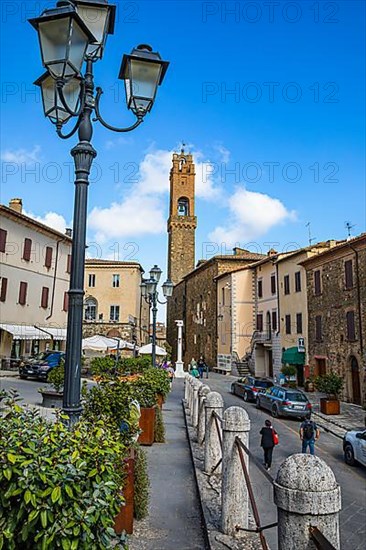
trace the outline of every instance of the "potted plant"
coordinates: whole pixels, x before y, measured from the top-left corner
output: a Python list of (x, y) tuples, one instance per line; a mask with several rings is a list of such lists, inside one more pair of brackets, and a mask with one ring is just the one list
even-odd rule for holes
[(320, 399), (320, 409), (323, 414), (331, 415), (334, 414), (340, 414), (340, 395), (344, 385), (344, 381), (343, 377), (334, 372), (330, 372), (324, 375), (316, 377), (315, 384), (316, 389), (321, 392), (326, 394), (326, 397)]
[(49, 408), (61, 408), (63, 401), (63, 390), (65, 374), (64, 366), (64, 362), (65, 361), (61, 360), (60, 365), (51, 369), (47, 379), (48, 379), (54, 389), (42, 388), (38, 391), (42, 394), (42, 406)]
[(295, 365), (291, 365), (287, 364), (282, 366), (281, 371), (284, 376), (286, 381), (286, 385), (291, 385), (296, 387), (296, 380), (297, 370)]
[(156, 393), (149, 381), (142, 377), (140, 377), (130, 384), (134, 398), (140, 405), (140, 415), (139, 424), (141, 432), (137, 441), (142, 445), (151, 445), (154, 443), (155, 435), (155, 417)]
[(171, 388), (169, 374), (165, 369), (159, 368), (150, 368), (144, 371), (143, 376), (144, 380), (149, 383), (150, 387), (155, 392), (157, 403), (161, 409), (165, 399)]

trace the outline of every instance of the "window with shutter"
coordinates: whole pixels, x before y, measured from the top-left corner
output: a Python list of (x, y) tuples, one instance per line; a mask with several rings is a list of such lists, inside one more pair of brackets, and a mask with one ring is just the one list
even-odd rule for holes
[(322, 340), (322, 317), (323, 316), (319, 315), (315, 317), (315, 338), (317, 342), (321, 342)]
[(290, 294), (290, 280), (289, 275), (285, 275), (284, 278), (284, 294), (286, 295)]
[(271, 293), (274, 294), (276, 293), (276, 279), (275, 275), (271, 275)]
[(44, 287), (42, 288), (41, 301), (41, 307), (43, 308), (47, 308), (48, 306), (49, 293), (49, 289), (48, 287)]
[(6, 246), (7, 235), (7, 231), (3, 229), (0, 229), (0, 252), (5, 252)]
[(302, 313), (297, 313), (296, 316), (296, 328), (297, 334), (301, 334), (302, 332)]
[(52, 247), (47, 246), (46, 248), (45, 257), (45, 266), (46, 268), (50, 268), (52, 265), (52, 257), (53, 251)]
[(354, 286), (353, 279), (353, 264), (352, 260), (349, 260), (345, 262), (345, 285), (346, 289), (354, 288), (352, 287)]
[(67, 264), (66, 271), (67, 273), (71, 273), (71, 254), (68, 254), (67, 257)]
[(347, 327), (347, 339), (350, 341), (354, 341), (356, 340), (355, 329), (355, 318), (354, 311), (348, 311), (346, 315)]
[(321, 293), (321, 274), (320, 270), (318, 270), (314, 272), (314, 292), (316, 296), (319, 296)]
[(264, 331), (263, 330), (263, 314), (258, 314), (256, 320), (256, 330), (260, 332)]
[(297, 272), (295, 272), (295, 290), (296, 292), (300, 292), (301, 290), (301, 272), (299, 271)]
[(24, 241), (23, 255), (23, 259), (26, 261), (30, 261), (31, 254), (32, 240), (28, 238), (25, 238)]
[(260, 299), (263, 295), (263, 284), (262, 280), (258, 280), (258, 296)]
[(20, 282), (19, 291), (19, 297), (18, 301), (20, 305), (25, 305), (26, 303), (27, 293), (27, 289), (28, 283), (26, 282)]
[(276, 311), (272, 311), (272, 327), (273, 331), (276, 331), (277, 329), (277, 313)]
[(8, 279), (2, 276), (1, 281), (0, 300), (1, 302), (5, 302), (6, 301), (6, 297), (7, 289)]
[(285, 328), (286, 334), (291, 334), (291, 314), (290, 316), (289, 314), (285, 316)]
[(64, 292), (63, 309), (63, 311), (68, 311), (69, 301), (69, 297), (68, 292)]

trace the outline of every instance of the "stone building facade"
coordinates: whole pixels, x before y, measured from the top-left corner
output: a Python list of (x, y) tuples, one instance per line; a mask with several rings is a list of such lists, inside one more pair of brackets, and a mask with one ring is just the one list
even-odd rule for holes
[(308, 316), (309, 358), (311, 371), (316, 375), (333, 371), (343, 376), (345, 381), (343, 396), (344, 400), (358, 404), (366, 404), (366, 382), (365, 378), (366, 362), (365, 337), (366, 330), (366, 233), (345, 241), (329, 250), (302, 262), (307, 274)]
[(168, 310), (167, 337), (169, 343), (172, 347), (173, 360), (176, 360), (176, 351), (177, 331), (175, 320), (183, 320), (184, 324), (183, 337), (183, 361), (186, 367), (192, 358), (198, 359), (200, 355), (204, 356), (206, 363), (212, 368), (217, 366), (218, 343), (217, 296), (217, 276), (245, 266), (263, 256), (247, 251), (242, 251), (236, 255), (216, 256), (206, 261), (201, 261), (194, 270), (187, 274), (180, 283), (175, 286)]
[(95, 259), (86, 259), (85, 266), (85, 285), (84, 308), (83, 336), (87, 337), (99, 334), (109, 337), (118, 337), (138, 345), (143, 345), (149, 342), (149, 306), (141, 296), (140, 286), (142, 279), (143, 270), (140, 264), (136, 262), (130, 262)]
[(195, 216), (195, 167), (191, 154), (185, 154), (183, 148), (180, 154), (173, 154), (173, 165), (170, 174), (170, 200), (169, 217), (167, 225), (168, 235), (168, 278), (175, 284), (179, 283), (185, 275), (194, 269), (195, 261), (195, 231), (197, 224), (197, 220)]

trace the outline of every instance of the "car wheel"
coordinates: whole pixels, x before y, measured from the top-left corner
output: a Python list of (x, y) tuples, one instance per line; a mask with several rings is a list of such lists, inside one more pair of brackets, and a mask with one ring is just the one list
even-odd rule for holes
[(250, 401), (249, 400), (249, 396), (247, 391), (245, 391), (243, 396), (243, 400), (246, 402)]
[(346, 463), (347, 464), (351, 466), (355, 465), (354, 451), (353, 450), (352, 446), (349, 444), (348, 443), (345, 447), (344, 452), (344, 459)]
[(279, 414), (278, 409), (276, 406), (273, 406), (272, 409), (272, 417), (277, 418), (278, 418)]
[(258, 399), (257, 397), (256, 402), (256, 407), (257, 409), (261, 409), (259, 397)]

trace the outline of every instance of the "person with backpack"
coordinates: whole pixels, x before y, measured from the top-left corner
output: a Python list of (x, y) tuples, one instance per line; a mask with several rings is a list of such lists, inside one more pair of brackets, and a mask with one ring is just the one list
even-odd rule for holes
[(300, 438), (302, 442), (302, 453), (306, 454), (308, 446), (309, 448), (310, 454), (313, 455), (315, 454), (315, 442), (320, 438), (320, 432), (315, 422), (311, 420), (311, 413), (308, 413), (305, 419), (302, 423), (300, 427)]
[(273, 450), (274, 446), (278, 444), (278, 434), (274, 429), (269, 419), (265, 419), (265, 426), (261, 429), (260, 434), (262, 436), (261, 441), (261, 446), (264, 452), (264, 465), (267, 471), (270, 469), (272, 462), (272, 458)]

